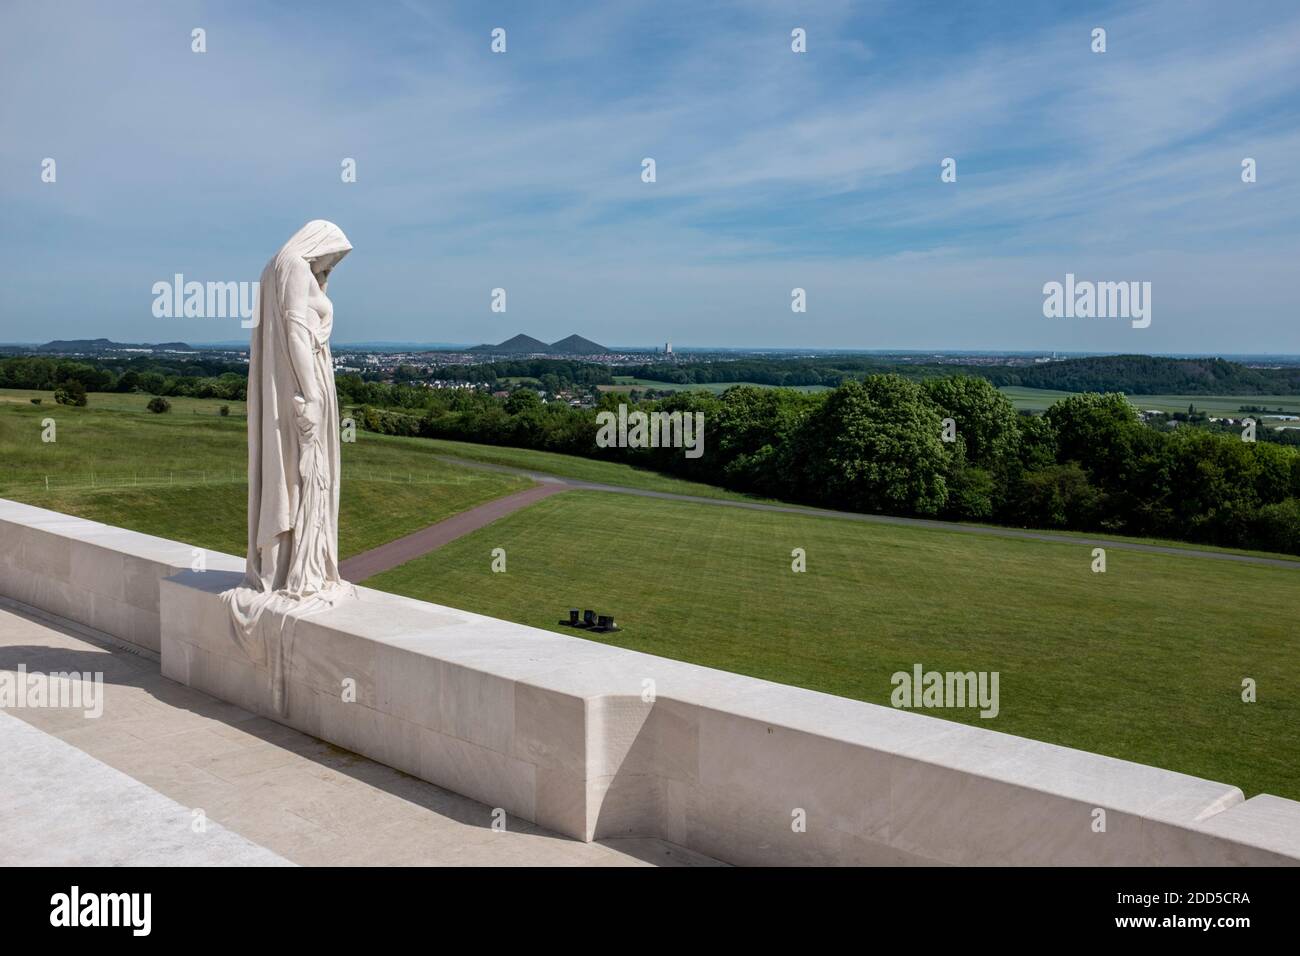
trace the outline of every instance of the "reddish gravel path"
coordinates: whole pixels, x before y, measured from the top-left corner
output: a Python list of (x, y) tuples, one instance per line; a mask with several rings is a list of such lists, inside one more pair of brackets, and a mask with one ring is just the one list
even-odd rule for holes
[(493, 500), (410, 534), (344, 560), (340, 564), (340, 572), (344, 580), (356, 583), (427, 553), (541, 499), (568, 489), (567, 484), (545, 483), (511, 495)]

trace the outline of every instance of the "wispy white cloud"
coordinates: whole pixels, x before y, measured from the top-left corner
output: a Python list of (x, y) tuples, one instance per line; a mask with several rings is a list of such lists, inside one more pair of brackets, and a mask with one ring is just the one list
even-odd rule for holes
[[(0, 238), (8, 293), (0, 317), (0, 340), (41, 337), (19, 323), (38, 313), (65, 333), (178, 338), (148, 316), (148, 285), (176, 271), (227, 278), (255, 274), (276, 245), (304, 219), (325, 215), (344, 224), (358, 250), (334, 284), (343, 337), (478, 341), (524, 329), (544, 337), (576, 330), (615, 341), (859, 347), (1029, 347), (1300, 352), (1287, 266), (1296, 249), (1300, 188), (1287, 173), (1300, 141), (1293, 51), (1300, 48), (1300, 12), (1283, 3), (1231, 10), (1211, 3), (1124, 5), (1085, 18), (1063, 4), (1059, 16), (1028, 25), (944, 23), (961, 13), (899, 4), (591, 4), (560, 14), (530, 6), (407, 2), (370, 8), (173, 5), (78, 5), (76, 17), (32, 1), (8, 5), (0, 35), (0, 201), (15, 212)], [(1089, 268), (1156, 282), (1156, 321), (1141, 341), (1104, 327), (1049, 325), (1036, 310), (1043, 281)], [(790, 285), (808, 286), (812, 310), (797, 320), (787, 308)], [(1088, 30), (1099, 16), (1110, 33), (1106, 55), (1088, 52)], [(507, 317), (487, 312), (487, 289), (511, 288)], [(36, 176), (43, 155), (59, 159), (60, 183), (45, 187)], [(1261, 181), (1246, 187), (1237, 176), (1242, 155), (1258, 158)], [(179, 338), (234, 338), (237, 329), (179, 329)], [(510, 53), (489, 53), (488, 30), (507, 27)], [(789, 29), (808, 28), (809, 54), (789, 52)], [(209, 53), (189, 52), (189, 29), (207, 27)], [(958, 183), (939, 183), (939, 160), (958, 158)], [(641, 157), (657, 159), (659, 182), (640, 183)], [(343, 156), (358, 160), (359, 182), (338, 181)], [(949, 28), (954, 40), (920, 42)], [(1224, 324), (1225, 308), (1250, 321)]]

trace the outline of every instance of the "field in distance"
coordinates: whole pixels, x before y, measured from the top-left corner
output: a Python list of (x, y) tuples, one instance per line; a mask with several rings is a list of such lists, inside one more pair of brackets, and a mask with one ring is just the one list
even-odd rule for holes
[[(602, 391), (628, 391), (634, 389), (672, 391), (701, 390), (719, 394), (731, 388), (743, 385), (759, 388), (775, 387), (757, 383), (741, 382), (698, 384), (681, 384), (662, 382), (628, 376), (614, 375), (614, 385), (597, 386)], [(803, 386), (787, 386), (797, 391), (810, 392), (828, 391), (828, 386), (820, 385), (805, 385)]]
[[(1186, 413), (1190, 405), (1215, 417), (1241, 417), (1241, 406), (1251, 406), (1282, 410), (1285, 414), (1300, 415), (1300, 395), (1250, 395), (1232, 396), (1210, 395), (1128, 395), (1130, 402), (1139, 409)], [(1052, 390), (1007, 386), (999, 389), (1013, 402), (1017, 409), (1043, 411), (1057, 401), (1074, 393)], [(1267, 419), (1267, 412), (1257, 416)]]
[[(1130, 401), (1140, 409), (1162, 411), (1168, 413), (1187, 412), (1189, 405), (1217, 417), (1240, 417), (1242, 406), (1256, 406), (1300, 416), (1300, 395), (1165, 395), (1129, 395)], [(718, 394), (738, 385), (747, 385), (760, 388), (776, 387), (755, 383), (736, 382), (693, 385), (667, 383), (626, 376), (614, 376), (614, 385), (599, 386), (601, 391), (628, 391), (633, 388), (675, 391), (700, 390)], [(999, 388), (1019, 410), (1044, 411), (1052, 404), (1075, 393), (1063, 391), (1012, 386), (1004, 386)], [(827, 385), (794, 386), (798, 391), (815, 392), (828, 390)], [(1255, 413), (1264, 420), (1269, 413)]]

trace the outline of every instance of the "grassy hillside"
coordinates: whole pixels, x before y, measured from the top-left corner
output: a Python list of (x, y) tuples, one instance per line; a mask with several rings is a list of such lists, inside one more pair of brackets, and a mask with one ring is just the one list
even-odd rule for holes
[[(544, 451), (439, 439), (409, 438), (390, 438), (389, 441), (410, 443), (416, 447), (430, 447), (440, 454), (475, 462), (521, 469), (573, 479), (643, 490), (726, 500), (769, 502), (773, 500), (731, 491), (716, 486), (678, 479), (621, 463), (602, 461)], [(1174, 548), (1258, 556), (1300, 562), (1300, 558), (1274, 552), (1224, 547), (1155, 538), (1109, 534), (1099, 535), (1107, 540), (1157, 545)], [(1099, 538), (1097, 533), (1054, 529), (1049, 534), (1088, 540)], [(1000, 526), (966, 522), (962, 525), (996, 528)]]
[[(366, 582), (370, 586), (571, 634), (557, 623), (571, 605), (615, 614), (624, 630), (592, 640), (887, 705), (893, 672), (921, 663), (926, 669), (1001, 672), (1001, 714), (983, 721), (973, 711), (933, 710), (933, 715), (1229, 782), (1247, 790), (1300, 798), (1300, 766), (1290, 742), (1300, 721), (1300, 633), (1295, 625), (1297, 571), (1110, 550), (1106, 574), (1091, 573), (1091, 546), (1042, 543), (643, 499), (593, 492), (572, 492), (547, 499), (440, 550)], [(1256, 679), (1260, 701), (1245, 705), (1240, 698), (1242, 678)], [(493, 547), (507, 549), (508, 573), (490, 573)], [(807, 573), (791, 572), (791, 549), (806, 549)]]
[[(586, 492), (568, 492), (536, 504), (440, 550), (366, 582), (372, 586), (572, 634), (555, 623), (571, 605), (615, 614), (626, 630), (599, 639), (657, 654), (879, 703), (888, 703), (891, 673), (919, 664), (937, 670), (997, 670), (1001, 675), (1001, 714), (983, 722), (971, 711), (929, 711), (936, 716), (1148, 763), (1300, 799), (1300, 766), (1289, 743), (1300, 720), (1300, 635), (1294, 623), (1300, 578), (1294, 570), (1110, 550), (1106, 575), (1090, 573), (1091, 544), (1057, 544)], [(237, 554), (244, 550), (244, 419), (218, 416), (219, 401), (189, 400), (164, 416), (144, 412), (142, 396), (92, 396), (88, 409), (30, 403), (28, 395), (0, 391), (0, 496)], [(737, 495), (619, 465), (539, 452), (358, 433), (356, 444), (345, 444), (340, 551), (350, 555), (526, 485), (526, 479), (438, 462), (435, 454), (453, 454), (613, 484), (726, 498)], [(492, 547), (507, 548), (509, 572), (492, 575), (488, 566)], [(1239, 690), (1244, 676), (1258, 682), (1259, 702), (1243, 705)], [(806, 549), (808, 573), (791, 573), (790, 551)], [(41, 442), (42, 418), (55, 419), (57, 442)]]
[(518, 468), (580, 480), (646, 490), (721, 499), (758, 501), (766, 500), (706, 484), (669, 477), (652, 471), (617, 462), (608, 462), (537, 450), (515, 448), (441, 439), (395, 438), (394, 441), (411, 443), (415, 448), (430, 448), (441, 454), (483, 463)]
[[(233, 403), (193, 399), (175, 400), (172, 411), (158, 416), (143, 410), (149, 396), (92, 394), (86, 409), (55, 405), (51, 393), (31, 393), (44, 399), (40, 407), (30, 404), (30, 394), (0, 390), (0, 496), (241, 556), (246, 550), (246, 424)], [(427, 449), (358, 430), (356, 444), (343, 444), (343, 485), (341, 493), (340, 552), (344, 556), (362, 551), (529, 484), (528, 479), (468, 469), (436, 461)], [(43, 418), (54, 418), (56, 442), (42, 443)], [(231, 417), (218, 415), (221, 404), (231, 404)]]

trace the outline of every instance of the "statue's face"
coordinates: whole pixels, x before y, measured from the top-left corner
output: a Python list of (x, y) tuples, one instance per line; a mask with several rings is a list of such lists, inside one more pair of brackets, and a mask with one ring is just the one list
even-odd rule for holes
[(312, 271), (321, 289), (324, 290), (326, 286), (330, 272), (332, 271), (330, 267), (316, 263), (312, 263)]

